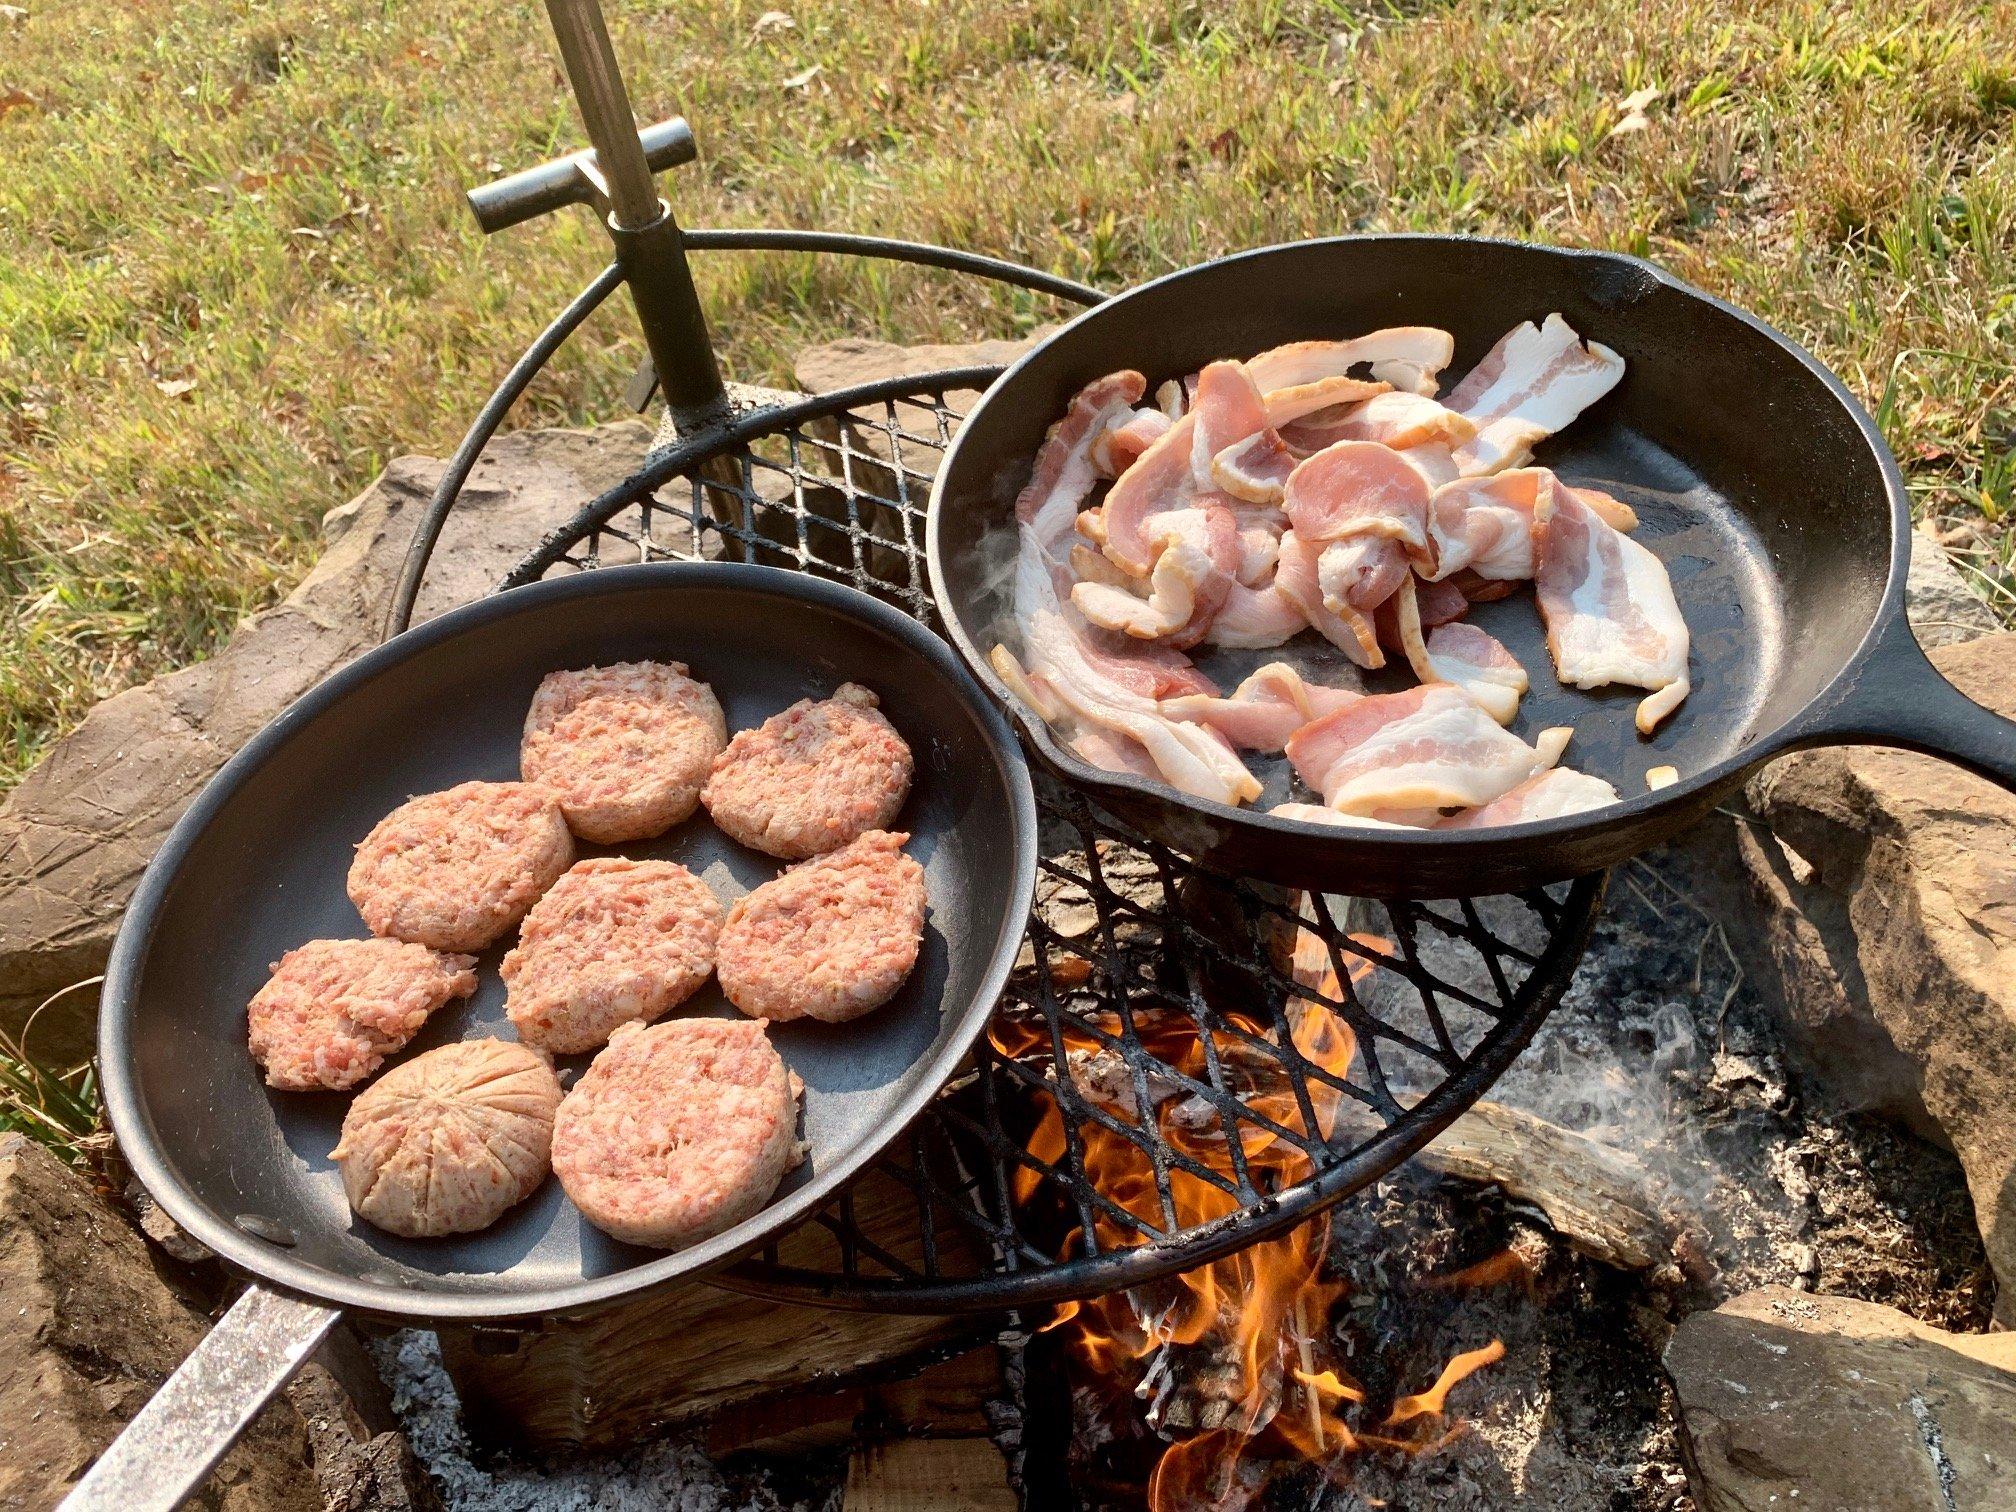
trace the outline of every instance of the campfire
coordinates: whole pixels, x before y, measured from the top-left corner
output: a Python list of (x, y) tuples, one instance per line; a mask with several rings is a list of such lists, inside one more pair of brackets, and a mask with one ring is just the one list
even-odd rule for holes
[[(1327, 1265), (1332, 1226), (1327, 1215), (1159, 1284), (1064, 1304), (1043, 1330), (1062, 1340), (1075, 1389), (1106, 1397), (1112, 1411), (1132, 1411), (1163, 1446), (1146, 1479), (1152, 1512), (1243, 1508), (1258, 1503), (1280, 1467), (1309, 1465), (1330, 1481), (1348, 1480), (1353, 1457), (1367, 1453), (1430, 1454), (1462, 1429), (1447, 1422), (1447, 1396), (1456, 1385), (1505, 1353), (1498, 1339), (1454, 1355), (1425, 1389), (1378, 1403), (1350, 1371), (1332, 1324), (1349, 1288)], [(1312, 1174), (1312, 1157), (1302, 1144), (1242, 1119), (1235, 1131), (1176, 1077), (1150, 1088), (1146, 1108), (1135, 1089), (1117, 1082), (1110, 1045), (1124, 1030), (1111, 1010), (1086, 1014), (1087, 1030), (1065, 1027), (1065, 1051), (1076, 1084), (1118, 1116), (1119, 1127), (1148, 1125), (1184, 1160), (1159, 1174), (1144, 1145), (1099, 1121), (1083, 1126), (1079, 1153), (1086, 1175), (1124, 1213), (1152, 1230), (1172, 1215), (1187, 1230), (1232, 1217), (1240, 1210), (1238, 1173), (1262, 1191), (1277, 1191)], [(1215, 1065), (1248, 1109), (1309, 1143), (1336, 1134), (1359, 1041), (1343, 1014), (1344, 980), (1361, 984), (1395, 947), (1381, 935), (1352, 933), (1352, 951), (1333, 950), (1312, 927), (1294, 933), (1290, 975), (1305, 994), (1290, 1004), (1287, 1020), (1294, 1049), (1309, 1067), (1307, 1112), (1276, 1063), (1246, 1049), (1271, 1029), (1247, 1011), (1228, 1010), (1221, 1030), (1178, 1010), (1136, 1015), (1134, 1029), (1148, 1053), (1182, 1077), (1204, 1082)], [(1025, 1059), (1054, 1054), (1051, 1036), (1032, 1023), (997, 1020), (990, 1034), (1001, 1053)], [(1031, 1156), (1048, 1168), (1068, 1157), (1064, 1115), (1053, 1098), (1028, 1142)], [(1093, 1227), (1102, 1249), (1138, 1242), (1139, 1231), (1117, 1214), (1100, 1214)], [(1452, 1284), (1493, 1280), (1504, 1268), (1489, 1262), (1447, 1279)], [(1035, 1196), (1041, 1173), (1026, 1167), (1015, 1181), (1018, 1202)]]

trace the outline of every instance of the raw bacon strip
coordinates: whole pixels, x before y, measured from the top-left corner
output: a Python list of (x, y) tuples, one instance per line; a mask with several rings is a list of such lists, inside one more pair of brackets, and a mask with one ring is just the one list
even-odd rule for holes
[(1439, 683), (1399, 693), (1366, 697), (1297, 731), (1286, 744), (1286, 753), (1304, 782), (1322, 794), (1326, 806), (1344, 813), (1367, 814), (1479, 807), (1503, 795), (1521, 782), (1558, 761), (1569, 731), (1544, 731), (1536, 748), (1505, 731), (1462, 691)]
[(1174, 422), (1114, 483), (1099, 512), (1099, 538), (1106, 554), (1132, 576), (1145, 577), (1153, 567), (1153, 548), (1145, 533), (1146, 523), (1152, 515), (1188, 508), (1195, 500), (1198, 490), (1191, 460), (1195, 415), (1192, 411)]
[(1293, 666), (1283, 661), (1264, 665), (1246, 678), (1229, 698), (1193, 696), (1163, 701), (1162, 710), (1171, 716), (1210, 724), (1241, 749), (1278, 753), (1296, 730), (1365, 696), (1357, 691), (1307, 682)]
[(1222, 736), (1206, 727), (1166, 718), (1149, 698), (1115, 680), (1060, 614), (1036, 614), (1025, 628), (1031, 671), (1042, 676), (1057, 699), (1084, 723), (1133, 740), (1144, 749), (1164, 781), (1192, 796), (1236, 805), (1258, 797), (1261, 787)]
[(1210, 479), (1220, 489), (1238, 499), (1254, 504), (1277, 505), (1282, 502), (1288, 478), (1300, 460), (1298, 454), (1285, 445), (1277, 432), (1270, 427), (1226, 448), (1211, 460)]
[(1446, 331), (1425, 327), (1385, 328), (1348, 341), (1304, 341), (1276, 347), (1249, 359), (1246, 366), (1263, 394), (1308, 385), (1330, 377), (1348, 376), (1351, 368), (1367, 363), (1374, 379), (1411, 392), (1433, 395), (1439, 374), (1453, 356), (1454, 340)]
[(1459, 688), (1500, 724), (1509, 726), (1530, 683), (1524, 668), (1503, 644), (1476, 626), (1454, 623), (1442, 625), (1424, 637), (1410, 589), (1397, 594), (1399, 637), (1411, 667), (1424, 683), (1446, 684)]
[(1370, 381), (1344, 376), (1329, 376), (1311, 382), (1264, 392), (1263, 400), (1268, 423), (1278, 428), (1336, 407), (1355, 404), (1393, 391), (1393, 385), (1382, 381)]
[(1123, 370), (1093, 381), (1075, 394), (1064, 416), (1049, 429), (1038, 453), (1029, 483), (1016, 498), (1015, 516), (1047, 544), (1063, 534), (1099, 478), (1091, 455), (1094, 445), (1113, 422), (1124, 419), (1145, 392), (1145, 378), (1138, 372)]
[(1230, 512), (1222, 507), (1184, 509), (1151, 517), (1147, 532), (1156, 556), (1145, 597), (1135, 593), (1131, 579), (1122, 586), (1107, 579), (1078, 582), (1071, 591), (1072, 602), (1092, 623), (1142, 639), (1165, 639), (1178, 649), (1200, 640), (1235, 582), (1241, 553), (1237, 526)]
[(1282, 438), (1287, 447), (1304, 452), (1318, 451), (1343, 440), (1371, 441), (1403, 451), (1433, 441), (1453, 447), (1474, 439), (1478, 427), (1472, 419), (1420, 394), (1396, 390), (1334, 412), (1316, 413), (1283, 429)]
[(1540, 496), (1557, 486), (1553, 473), (1541, 467), (1506, 471), (1487, 478), (1460, 479), (1435, 490), (1426, 516), (1434, 569), (1424, 575), (1437, 582), (1465, 568), (1484, 579), (1519, 581), (1534, 576), (1533, 520)]
[(1653, 690), (1638, 706), (1636, 724), (1642, 734), (1650, 734), (1688, 695), (1689, 632), (1663, 564), (1648, 548), (1612, 527), (1570, 489), (1545, 490), (1535, 511), (1536, 590), (1559, 680), (1586, 689), (1617, 683)]
[(1030, 675), (1006, 645), (997, 644), (988, 655), (988, 661), (1010, 692), (1047, 722), (1057, 721), (1065, 712), (1041, 677)]
[(1328, 606), (1319, 578), (1319, 565), (1324, 550), (1320, 543), (1304, 542), (1293, 529), (1282, 536), (1275, 578), (1276, 589), (1299, 608), (1308, 624), (1341, 650), (1357, 665), (1370, 669), (1383, 666), (1385, 661), (1371, 616), (1345, 602), (1340, 610)]
[(1293, 530), (1307, 542), (1329, 542), (1364, 533), (1399, 541), (1412, 550), (1425, 553), (1428, 544), (1427, 519), (1431, 495), (1426, 480), (1394, 450), (1371, 442), (1343, 441), (1298, 464), (1288, 481), (1284, 506)]
[(1180, 511), (1201, 503), (1224, 502), (1211, 479), (1211, 463), (1218, 453), (1267, 429), (1259, 395), (1241, 364), (1234, 362), (1212, 363), (1197, 375), (1194, 400), (1186, 413), (1169, 427), (1116, 481), (1101, 510), (1105, 552), (1128, 573), (1144, 578), (1153, 567), (1157, 543), (1150, 538), (1150, 523), (1156, 515)]
[(1070, 749), (1092, 765), (1101, 769), (1158, 781), (1161, 773), (1145, 749), (1136, 740), (1096, 726), (1085, 730), (1067, 742)]
[(1445, 819), (1436, 827), (1453, 830), (1482, 828), (1535, 821), (1593, 810), (1618, 801), (1619, 795), (1607, 781), (1567, 768), (1557, 767), (1528, 779), (1488, 804)]
[(1155, 392), (1155, 402), (1159, 410), (1173, 421), (1182, 418), (1189, 408), (1190, 385), (1188, 380), (1169, 380), (1158, 386)]
[(1230, 649), (1265, 649), (1282, 645), (1310, 625), (1300, 605), (1283, 591), (1276, 581), (1270, 581), (1256, 588), (1235, 584), (1216, 613), (1204, 638), (1209, 644)]
[(1622, 532), (1628, 533), (1636, 529), (1639, 522), (1636, 512), (1629, 504), (1600, 489), (1581, 485), (1570, 485), (1571, 491), (1609, 525)]
[(1593, 341), (1586, 344), (1557, 312), (1536, 328), (1530, 320), (1511, 330), (1448, 396), (1444, 403), (1477, 422), (1478, 436), (1457, 448), (1454, 455), (1463, 476), (1485, 475), (1525, 464), (1536, 443), (1558, 432), (1614, 387), (1624, 374), (1624, 361), (1614, 350)]
[(1160, 410), (1136, 408), (1131, 413), (1112, 419), (1093, 441), (1090, 452), (1091, 462), (1102, 477), (1117, 478), (1172, 426), (1172, 420)]
[(1356, 535), (1325, 545), (1317, 562), (1317, 582), (1326, 608), (1339, 615), (1356, 611), (1370, 616), (1413, 576), (1402, 544), (1396, 541), (1373, 535)]

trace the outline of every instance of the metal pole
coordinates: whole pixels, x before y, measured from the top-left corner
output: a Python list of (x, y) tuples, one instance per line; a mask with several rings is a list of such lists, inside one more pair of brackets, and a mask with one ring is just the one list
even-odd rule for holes
[(719, 421), (728, 410), (726, 395), (675, 219), (657, 194), (599, 5), (593, 0), (546, 0), (548, 13), (587, 132), (595, 149), (596, 167), (611, 208), (608, 226), (676, 428), (685, 434)]

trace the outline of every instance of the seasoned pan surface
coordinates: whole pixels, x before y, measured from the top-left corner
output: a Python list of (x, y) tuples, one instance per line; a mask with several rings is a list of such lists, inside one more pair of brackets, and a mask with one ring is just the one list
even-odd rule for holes
[[(1755, 319), (1628, 257), (1454, 237), (1369, 236), (1292, 244), (1229, 257), (1143, 285), (1077, 317), (1001, 377), (967, 419), (937, 476), (929, 541), (935, 593), (952, 637), (1049, 763), (1161, 838), (1233, 870), (1337, 891), (1427, 897), (1507, 891), (1598, 869), (1669, 836), (1703, 814), (1760, 758), (1795, 745), (1882, 735), (1907, 745), (1953, 752), (2009, 780), (1991, 719), (1939, 681), (1911, 641), (1900, 612), (1909, 520), (1902, 480), (1875, 427), (1838, 381), (1798, 346)], [(1156, 382), (1288, 341), (1352, 336), (1389, 325), (1426, 324), (1451, 330), (1457, 349), (1443, 384), (1453, 383), (1513, 325), (1554, 312), (1627, 359), (1624, 381), (1537, 454), (1570, 482), (1601, 485), (1639, 510), (1640, 535), (1667, 564), (1692, 633), (1692, 695), (1650, 740), (1632, 726), (1638, 689), (1573, 690), (1557, 683), (1530, 592), (1473, 609), (1472, 619), (1517, 654), (1534, 682), (1514, 727), (1525, 738), (1552, 724), (1576, 727), (1565, 763), (1611, 780), (1625, 802), (1583, 815), (1483, 832), (1328, 831), (1184, 796), (1154, 781), (1097, 770), (1068, 751), (1006, 692), (983, 658), (997, 640), (1019, 644), (1012, 622), (1013, 503), (1048, 427), (1087, 380), (1129, 366)], [(1309, 634), (1279, 652), (1220, 654), (1199, 661), (1228, 690), (1252, 665), (1317, 644)], [(1676, 766), (1678, 785), (1648, 793), (1648, 769)], [(1411, 685), (1405, 669), (1370, 676), (1372, 692)], [(1280, 769), (1263, 805), (1289, 796)], [(1863, 678), (1881, 652), (1884, 676)]]
[[(1018, 948), (1034, 877), (1034, 811), (1026, 768), (1007, 728), (943, 644), (906, 617), (846, 588), (762, 567), (654, 563), (537, 584), (450, 613), (373, 652), (317, 688), (235, 757), (177, 826), (138, 892), (108, 969), (101, 1046), (106, 1098), (123, 1146), (149, 1189), (187, 1230), (234, 1262), (278, 1284), (376, 1314), (468, 1319), (578, 1309), (726, 1262), (810, 1212), (900, 1130), (942, 1084), (986, 1020)], [(779, 1025), (772, 1041), (805, 1083), (802, 1129), (808, 1155), (762, 1214), (719, 1238), (671, 1255), (621, 1245), (585, 1224), (553, 1181), (486, 1233), (432, 1242), (399, 1240), (351, 1218), (330, 1156), (350, 1094), (275, 1092), (265, 1087), (245, 1048), (245, 1004), (279, 954), (309, 938), (365, 934), (343, 886), (352, 848), (382, 815), (409, 796), (470, 779), (515, 779), (520, 728), (535, 686), (549, 670), (638, 657), (683, 660), (718, 693), (732, 731), (852, 679), (873, 688), (918, 759), (915, 788), (897, 823), (925, 868), (930, 908), (918, 969), (890, 1005), (847, 1026)], [(729, 901), (775, 874), (783, 864), (729, 842), (699, 813), (660, 839), (581, 851), (677, 859)], [(510, 937), (482, 955), (477, 997), (440, 1013), (405, 1053), (494, 1032), (512, 1038), (496, 968)], [(734, 1014), (712, 982), (674, 1014)], [(591, 1058), (562, 1057), (563, 1080)]]

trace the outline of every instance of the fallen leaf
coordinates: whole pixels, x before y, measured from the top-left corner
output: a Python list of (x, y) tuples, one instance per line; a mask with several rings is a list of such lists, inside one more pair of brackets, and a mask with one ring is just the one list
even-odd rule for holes
[(12, 89), (0, 95), (0, 118), (16, 109), (28, 109), (37, 108), (39, 102), (32, 96), (18, 89)]
[(1206, 142), (1206, 149), (1212, 156), (1222, 161), (1229, 161), (1235, 154), (1240, 140), (1235, 129), (1228, 128)]
[(1619, 120), (1613, 125), (1608, 135), (1613, 137), (1635, 133), (1647, 129), (1650, 123), (1645, 109), (1659, 99), (1661, 90), (1648, 86), (1634, 92), (1619, 102), (1617, 108), (1621, 112)]
[(186, 395), (197, 387), (197, 382), (193, 377), (169, 380), (160, 380), (156, 382), (157, 389), (164, 395), (171, 398), (178, 398)]
[(796, 25), (795, 19), (788, 13), (778, 10), (771, 10), (763, 13), (757, 20), (752, 29), (754, 37), (762, 37), (795, 29)]
[(782, 87), (789, 90), (805, 90), (822, 71), (822, 67), (816, 64), (783, 80)]
[(28, 18), (29, 12), (23, 8), (9, 4), (0, 4), (0, 20), (15, 23), (24, 21)]

